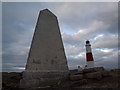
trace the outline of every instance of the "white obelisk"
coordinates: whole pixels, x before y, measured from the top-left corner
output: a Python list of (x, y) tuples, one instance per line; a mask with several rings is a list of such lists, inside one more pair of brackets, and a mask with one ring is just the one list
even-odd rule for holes
[(52, 12), (47, 9), (45, 9), (41, 11), (40, 12), (37, 23), (34, 34), (30, 50), (27, 62), (25, 71), (23, 73), (23, 78), (20, 83), (20, 86), (23, 87), (27, 88), (28, 87), (37, 87), (41, 86), (52, 85), (56, 82), (56, 83), (62, 78), (66, 77), (68, 74), (69, 73), (68, 68), (67, 62), (64, 50), (64, 48), (63, 44), (59, 27), (57, 18)]

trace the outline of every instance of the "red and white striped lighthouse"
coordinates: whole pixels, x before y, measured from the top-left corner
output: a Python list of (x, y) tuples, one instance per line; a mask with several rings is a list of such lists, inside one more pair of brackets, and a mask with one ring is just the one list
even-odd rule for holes
[(89, 40), (87, 40), (86, 43), (86, 55), (87, 67), (85, 68), (93, 68), (94, 66), (94, 61), (91, 48), (91, 45)]

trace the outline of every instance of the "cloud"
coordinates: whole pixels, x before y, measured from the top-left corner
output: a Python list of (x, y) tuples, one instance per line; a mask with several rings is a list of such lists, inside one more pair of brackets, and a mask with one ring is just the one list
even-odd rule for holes
[(63, 41), (64, 39), (66, 43), (71, 44), (75, 44), (73, 45), (77, 44), (78, 46), (78, 42), (79, 43), (84, 40), (84, 41), (88, 39), (92, 38), (96, 36), (96, 34), (98, 34), (102, 32), (103, 32), (104, 29), (103, 22), (99, 21), (93, 21), (92, 24), (90, 24), (88, 28), (78, 30), (77, 32), (72, 34), (73, 35), (69, 34), (63, 33)]
[(101, 66), (101, 65), (105, 67), (106, 68), (118, 68), (118, 53), (117, 52), (108, 56), (105, 56), (101, 58), (100, 57), (96, 63), (96, 66), (99, 66), (97, 65)]
[(5, 2), (1, 5), (3, 5), (3, 10), (2, 14), (3, 22), (2, 20), (3, 26), (2, 24), (3, 30), (3, 41), (2, 39), (3, 47), (3, 70), (6, 71), (22, 71), (25, 66), (27, 59), (27, 57), (32, 39), (37, 20), (38, 16), (40, 10), (47, 8), (49, 9), (58, 17), (60, 29), (62, 34), (63, 43), (64, 45), (67, 58), (70, 69), (77, 68), (77, 64), (78, 65), (84, 66), (86, 62), (85, 57), (85, 40), (89, 39), (91, 41), (93, 53), (95, 59), (96, 65), (104, 66), (106, 67), (117, 68), (113, 65), (116, 65), (118, 60), (117, 55), (117, 51), (118, 37), (117, 32), (118, 34), (118, 8), (117, 3), (109, 2), (98, 3), (98, 2), (91, 3), (87, 2), (79, 2), (81, 3), (75, 2), (70, 3), (66, 2), (58, 2), (46, 2), (48, 3), (37, 2), (27, 3), (23, 2), (13, 3)]
[(95, 21), (99, 21), (104, 23), (104, 26), (108, 26), (109, 29), (103, 29), (107, 31), (107, 32), (116, 33), (117, 33), (118, 17), (118, 8), (117, 4), (119, 3), (104, 3), (106, 2), (100, 3), (95, 2), (93, 3), (88, 3), (90, 2), (84, 3), (80, 3), (74, 2), (76, 3), (62, 3), (60, 7), (59, 5), (57, 9), (56, 7), (56, 11), (54, 11), (56, 14), (60, 19), (60, 21), (63, 21), (63, 25), (67, 27), (67, 28), (71, 30), (76, 31), (80, 29), (87, 28), (90, 24), (91, 22)]
[[(94, 57), (93, 55), (94, 58), (95, 66), (103, 66), (103, 67), (111, 69), (112, 68), (118, 68), (118, 54), (117, 50), (109, 49), (105, 49), (103, 50), (94, 50), (93, 53)], [(86, 64), (86, 57), (85, 59), (86, 55), (83, 51), (83, 53), (81, 53), (81, 55), (72, 56), (68, 57), (68, 64), (70, 69), (75, 69), (79, 66), (82, 66), (80, 67), (84, 68)], [(109, 52), (104, 52), (107, 51)]]
[(104, 35), (106, 34), (103, 35), (96, 40), (95, 40), (93, 44), (94, 48), (118, 48), (118, 36), (113, 34), (111, 35), (112, 34)]
[[(2, 66), (2, 71), (14, 71), (19, 72), (17, 71), (21, 71), (23, 70), (18, 68), (24, 68), (26, 64), (27, 60), (27, 54), (23, 55), (15, 55), (7, 54), (9, 55), (3, 54), (2, 61), (3, 59)], [(16, 67), (17, 67), (17, 68), (16, 69)]]

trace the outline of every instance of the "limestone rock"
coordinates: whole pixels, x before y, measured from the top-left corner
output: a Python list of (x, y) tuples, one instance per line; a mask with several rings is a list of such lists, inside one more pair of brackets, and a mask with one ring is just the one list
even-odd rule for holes
[(82, 85), (87, 83), (87, 79), (81, 79), (83, 80), (73, 81), (71, 84), (71, 86), (75, 86), (73, 87), (77, 86)]
[(106, 70), (102, 71), (101, 72), (103, 77), (106, 77), (110, 75), (110, 72)]
[(93, 68), (86, 68), (82, 71), (85, 73), (89, 73), (94, 72), (103, 71), (105, 69), (102, 67), (95, 67)]
[[(31, 86), (34, 87), (38, 87), (39, 85), (39, 79), (22, 79), (21, 81), (20, 79), (20, 84), (21, 88), (26, 88), (24, 87), (30, 88)], [(31, 84), (31, 82), (32, 82), (32, 83)]]
[(97, 71), (95, 72), (99, 71), (103, 71), (104, 69), (104, 67), (94, 67), (94, 71)]
[(102, 77), (102, 73), (100, 72), (94, 72), (90, 73), (87, 73), (85, 74), (85, 78), (90, 79), (96, 79), (100, 80)]
[(89, 73), (94, 72), (94, 68), (87, 68), (83, 70), (83, 73)]
[(70, 80), (79, 80), (83, 79), (83, 75), (70, 75)]

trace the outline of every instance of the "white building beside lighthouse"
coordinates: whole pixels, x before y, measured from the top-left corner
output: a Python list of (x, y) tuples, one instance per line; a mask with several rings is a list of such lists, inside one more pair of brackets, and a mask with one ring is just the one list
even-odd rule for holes
[(86, 48), (86, 61), (87, 67), (85, 68), (93, 68), (94, 66), (94, 61), (92, 53), (90, 41), (88, 39), (86, 42), (86, 46), (85, 44)]

